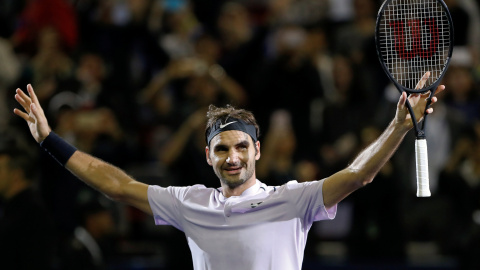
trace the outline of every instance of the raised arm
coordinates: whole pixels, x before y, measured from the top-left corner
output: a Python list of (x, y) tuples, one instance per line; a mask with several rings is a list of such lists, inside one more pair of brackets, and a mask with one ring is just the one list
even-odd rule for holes
[[(397, 105), (397, 109), (395, 118), (389, 125), (379, 138), (362, 151), (348, 167), (327, 178), (324, 183), (323, 190), (324, 205), (328, 208), (338, 203), (350, 194), (359, 188), (373, 181), (375, 176), (394, 153), (407, 133), (413, 126), (411, 118), (405, 105), (407, 97), (414, 110), (417, 121), (422, 121), (429, 93), (418, 95), (410, 95), (409, 98), (405, 92), (401, 96)], [(442, 84), (437, 88), (436, 94), (442, 91), (446, 88)], [(430, 108), (425, 112), (431, 114), (434, 110)], [(437, 101), (437, 97), (432, 97), (432, 104)]]
[(24, 119), (28, 124), (31, 134), (38, 143), (42, 143), (44, 148), (51, 153), (64, 166), (81, 180), (104, 194), (111, 199), (131, 205), (143, 211), (148, 214), (153, 215), (149, 205), (147, 193), (148, 185), (136, 181), (120, 169), (110, 164), (92, 156), (77, 150), (58, 137), (49, 127), (48, 122), (30, 83), (27, 87), (28, 95), (20, 89), (16, 90), (15, 98), (25, 111), (14, 109), (14, 113)]

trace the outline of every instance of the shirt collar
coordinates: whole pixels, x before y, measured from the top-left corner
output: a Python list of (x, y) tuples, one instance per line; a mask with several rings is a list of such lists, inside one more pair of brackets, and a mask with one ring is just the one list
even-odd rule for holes
[(260, 188), (260, 181), (257, 179), (254, 185), (244, 191), (239, 197), (243, 197), (251, 195), (255, 195), (258, 191)]
[[(258, 193), (261, 187), (261, 183), (257, 178), (255, 184), (247, 189), (239, 196), (231, 196), (240, 198), (249, 196), (254, 195)], [(222, 189), (221, 187), (217, 189), (220, 191), (219, 198), (223, 203), (225, 201), (229, 198), (224, 197), (223, 192), (223, 187)]]

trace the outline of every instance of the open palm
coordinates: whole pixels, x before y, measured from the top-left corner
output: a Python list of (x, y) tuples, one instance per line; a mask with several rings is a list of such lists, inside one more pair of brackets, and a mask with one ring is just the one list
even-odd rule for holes
[(29, 84), (27, 88), (28, 95), (24, 93), (21, 89), (17, 89), (15, 97), (16, 101), (23, 107), (24, 111), (22, 111), (16, 108), (14, 109), (14, 113), (24, 119), (27, 123), (29, 127), (31, 133), (34, 138), (37, 142), (41, 142), (47, 137), (51, 130), (49, 126), (43, 110), (39, 103), (38, 99), (34, 92), (33, 87)]

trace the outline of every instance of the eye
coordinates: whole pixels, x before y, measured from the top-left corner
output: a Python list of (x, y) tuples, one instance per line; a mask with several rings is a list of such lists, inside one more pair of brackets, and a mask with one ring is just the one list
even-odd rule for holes
[(228, 151), (227, 147), (223, 146), (218, 146), (216, 147), (215, 148), (215, 152), (223, 152)]
[(248, 144), (242, 144), (244, 143), (237, 145), (237, 147), (236, 147), (238, 150), (242, 150), (243, 151), (248, 149)]

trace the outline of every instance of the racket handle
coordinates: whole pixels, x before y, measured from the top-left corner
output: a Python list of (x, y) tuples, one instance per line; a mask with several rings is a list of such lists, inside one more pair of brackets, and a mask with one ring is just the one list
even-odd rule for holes
[(428, 155), (426, 139), (416, 139), (415, 144), (416, 169), (417, 183), (417, 197), (430, 197), (431, 195), (429, 187), (429, 182), (428, 159)]

